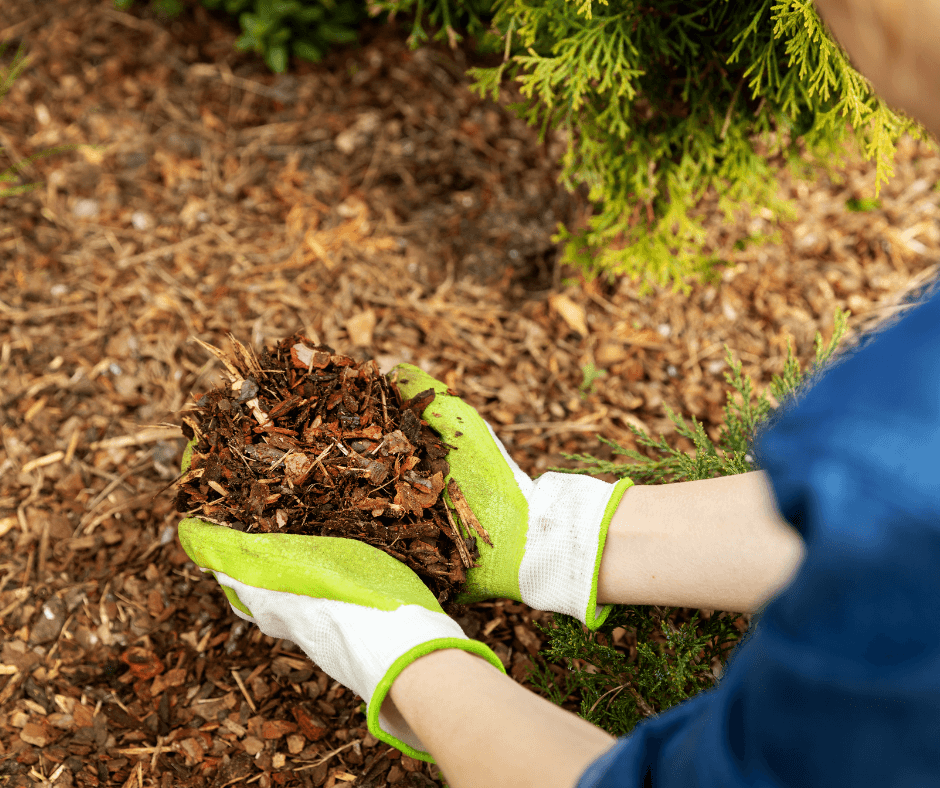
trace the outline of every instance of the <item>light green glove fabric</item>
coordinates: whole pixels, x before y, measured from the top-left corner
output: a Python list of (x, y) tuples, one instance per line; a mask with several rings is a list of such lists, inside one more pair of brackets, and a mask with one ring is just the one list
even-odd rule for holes
[[(197, 566), (215, 575), (237, 615), (258, 625), (265, 634), (294, 642), (329, 675), (367, 700), (367, 726), (373, 735), (419, 760), (434, 761), (410, 727), (401, 728), (381, 714), (382, 705), (398, 673), (421, 656), (441, 648), (459, 648), (481, 656), (505, 674), (501, 661), (484, 643), (467, 638), (457, 623), (447, 616), (423, 581), (405, 565), (370, 545), (350, 539), (272, 533), (262, 534), (245, 533), (190, 517), (179, 524), (179, 539), (185, 551)], [(188, 469), (192, 454), (192, 443), (184, 454), (183, 469)]]
[(457, 602), (468, 603), (494, 598), (507, 598), (521, 601), (519, 585), (519, 568), (525, 551), (529, 506), (512, 470), (499, 450), (486, 423), (476, 410), (458, 397), (447, 394), (448, 386), (413, 365), (401, 364), (394, 368), (390, 376), (397, 374), (397, 384), (403, 396), (409, 398), (428, 389), (434, 389), (436, 397), (421, 416), (442, 436), (445, 443), (458, 448), (447, 455), (451, 471), (445, 482), (452, 478), (457, 481), (474, 514), (493, 540), (494, 548), (478, 538), (477, 543), (480, 553), (480, 566), (469, 570), (465, 591), (457, 597)]
[(624, 478), (615, 484), (581, 475), (547, 473), (532, 481), (514, 462), (487, 423), (474, 408), (455, 395), (449, 394), (447, 385), (414, 366), (401, 363), (389, 373), (406, 399), (432, 388), (437, 394), (421, 415), (453, 448), (447, 456), (451, 478), (455, 479), (476, 518), (491, 537), (492, 547), (478, 537), (479, 566), (469, 569), (465, 591), (456, 600), (465, 603), (501, 597), (522, 601), (533, 607), (573, 615), (593, 630), (600, 626), (611, 608), (596, 605), (597, 579), (609, 524), (632, 480)]

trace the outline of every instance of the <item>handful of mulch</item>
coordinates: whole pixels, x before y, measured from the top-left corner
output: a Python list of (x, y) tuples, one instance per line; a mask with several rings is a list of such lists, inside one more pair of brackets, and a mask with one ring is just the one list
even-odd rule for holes
[(446, 459), (450, 447), (420, 417), (436, 395), (432, 388), (404, 401), (394, 381), (381, 374), (374, 361), (360, 363), (298, 334), (281, 341), (272, 352), (266, 349), (259, 356), (230, 336), (235, 352), (230, 356), (202, 342), (225, 365), (231, 385), (209, 391), (183, 419), (184, 435), (197, 439), (189, 469), (179, 481), (175, 508), (181, 513), (245, 531), (345, 537), (368, 543), (406, 564), (422, 578), (442, 605), (457, 595), (478, 555), (476, 535), (491, 543), (452, 479), (447, 490), (459, 516), (454, 518), (442, 495), (450, 468)]

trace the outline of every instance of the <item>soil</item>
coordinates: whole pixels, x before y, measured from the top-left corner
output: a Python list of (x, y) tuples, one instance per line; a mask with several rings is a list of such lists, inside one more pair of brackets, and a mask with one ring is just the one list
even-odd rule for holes
[[(432, 388), (404, 401), (395, 380), (382, 375), (374, 361), (361, 363), (296, 334), (257, 355), (233, 338), (235, 352), (227, 356), (212, 348), (228, 369), (229, 385), (214, 389), (200, 398), (194, 413), (183, 417), (183, 435), (196, 441), (188, 472), (181, 478), (175, 504), (177, 511), (238, 530), (352, 538), (369, 544), (411, 567), (450, 614), (464, 614), (465, 607), (451, 604), (479, 555), (473, 525), (489, 540), (477, 521), (459, 524), (459, 516), (451, 513), (442, 495), (450, 468), (446, 458), (451, 448), (420, 416), (436, 397)], [(454, 497), (461, 495), (456, 481), (450, 480)]]
[[(940, 251), (940, 155), (926, 144), (903, 140), (892, 177), (874, 204), (874, 166), (853, 158), (804, 182), (784, 172), (780, 194), (795, 201), (795, 215), (782, 221), (763, 212), (728, 222), (712, 194), (705, 202), (706, 254), (725, 261), (719, 282), (695, 284), (686, 295), (661, 286), (642, 298), (629, 278), (587, 281), (560, 263), (552, 236), (559, 220), (577, 228), (592, 212), (583, 193), (568, 194), (556, 181), (565, 138), (551, 132), (544, 142), (506, 107), (472, 93), (465, 70), (480, 61), (472, 52), (437, 46), (409, 52), (406, 27), (365, 25), (359, 43), (279, 77), (233, 47), (239, 31), (195, 5), (174, 22), (158, 19), (140, 2), (127, 14), (107, 0), (7, 0), (0, 5), (0, 40), (10, 40), (4, 64), (22, 41), (32, 61), (0, 103), (0, 145), (17, 161), (55, 146), (86, 145), (34, 160), (21, 171), (38, 189), (0, 201), (0, 785), (91, 786), (441, 786), (437, 771), (371, 738), (357, 699), (287, 642), (274, 641), (232, 614), (216, 583), (193, 566), (179, 544), (172, 491), (185, 444), (178, 415), (203, 393), (226, 383), (225, 367), (193, 338), (224, 348), (230, 333), (258, 353), (297, 332), (360, 363), (375, 360), (383, 373), (400, 361), (412, 362), (456, 390), (487, 419), (525, 473), (578, 465), (567, 454), (612, 455), (599, 436), (640, 451), (629, 424), (686, 452), (695, 448), (677, 430), (667, 411), (695, 417), (714, 440), (720, 436), (728, 390), (725, 348), (761, 393), (784, 368), (788, 341), (803, 369), (815, 359), (814, 336), (831, 337), (835, 309), (851, 309), (849, 340), (897, 311), (908, 293), (937, 274)], [(523, 686), (544, 639), (534, 625), (552, 616), (505, 599), (471, 605), (457, 620), (466, 633), (491, 647)], [(636, 659), (631, 632), (614, 631), (613, 647)], [(777, 232), (772, 244), (750, 240), (765, 231)]]

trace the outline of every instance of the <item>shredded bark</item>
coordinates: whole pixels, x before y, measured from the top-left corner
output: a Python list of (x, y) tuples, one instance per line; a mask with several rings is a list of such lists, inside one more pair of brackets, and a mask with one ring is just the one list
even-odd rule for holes
[[(432, 388), (404, 401), (395, 381), (381, 374), (374, 361), (361, 363), (295, 333), (258, 357), (234, 338), (230, 356), (202, 342), (226, 367), (229, 385), (212, 389), (199, 399), (195, 409), (183, 417), (183, 431), (189, 439), (198, 438), (189, 468), (178, 484), (176, 511), (244, 531), (347, 537), (370, 544), (407, 565), (421, 577), (442, 605), (453, 599), (478, 556), (476, 534), (492, 545), (452, 479), (448, 489), (460, 517), (452, 517), (442, 496), (449, 467), (446, 457), (451, 448), (420, 416), (436, 396)], [(464, 537), (460, 521), (468, 526)]]

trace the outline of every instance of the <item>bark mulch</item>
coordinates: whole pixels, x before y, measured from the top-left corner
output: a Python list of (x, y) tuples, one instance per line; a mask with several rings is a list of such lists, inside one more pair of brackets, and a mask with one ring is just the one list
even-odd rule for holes
[(296, 334), (257, 354), (233, 338), (234, 352), (229, 355), (207, 346), (225, 365), (230, 384), (202, 395), (195, 410), (182, 417), (184, 436), (195, 442), (189, 468), (178, 484), (176, 511), (239, 530), (350, 538), (370, 544), (409, 566), (425, 583), (448, 614), (463, 614), (466, 607), (452, 603), (479, 556), (476, 537), (492, 542), (465, 502), (457, 482), (451, 478), (446, 488), (459, 513), (454, 517), (442, 496), (450, 467), (446, 459), (451, 448), (420, 416), (436, 397), (432, 388), (404, 400), (394, 379), (380, 373), (374, 360), (360, 364), (324, 345), (310, 345), (307, 338)]
[[(830, 337), (835, 307), (850, 309), (853, 333), (898, 311), (904, 293), (936, 275), (940, 237), (940, 157), (928, 146), (905, 141), (878, 207), (853, 213), (850, 201), (872, 197), (874, 168), (857, 161), (808, 183), (786, 177), (780, 188), (798, 201), (795, 217), (779, 224), (767, 213), (728, 225), (708, 202), (709, 251), (726, 262), (718, 283), (695, 285), (687, 296), (660, 287), (642, 298), (629, 280), (583, 282), (559, 264), (551, 237), (559, 220), (575, 226), (589, 215), (589, 203), (556, 183), (563, 138), (539, 144), (536, 131), (467, 89), (472, 55), (434, 47), (410, 53), (402, 30), (365, 27), (361, 44), (279, 77), (232, 49), (238, 31), (196, 7), (173, 22), (117, 11), (109, 0), (11, 0), (0, 7), (0, 40), (23, 41), (32, 63), (0, 104), (0, 146), (18, 159), (60, 144), (92, 145), (33, 161), (22, 173), (41, 187), (0, 205), (0, 786), (329, 786), (441, 785), (436, 772), (370, 737), (357, 699), (290, 645), (267, 638), (232, 615), (217, 585), (194, 567), (178, 545), (173, 491), (185, 440), (178, 426), (181, 411), (226, 381), (223, 365), (194, 338), (227, 350), (229, 334), (257, 353), (296, 333), (383, 373), (399, 360), (415, 363), (456, 390), (485, 416), (526, 473), (564, 464), (561, 452), (608, 455), (599, 435), (636, 449), (631, 424), (688, 451), (665, 409), (695, 417), (717, 439), (726, 399), (724, 343), (761, 390), (783, 369), (788, 337), (804, 367), (813, 360), (815, 332)], [(500, 599), (470, 606), (458, 619), (468, 634), (490, 644), (519, 682), (543, 640), (533, 624), (551, 616)], [(777, 227), (777, 243), (751, 244), (751, 235)], [(615, 646), (632, 654), (629, 635), (618, 633)]]

